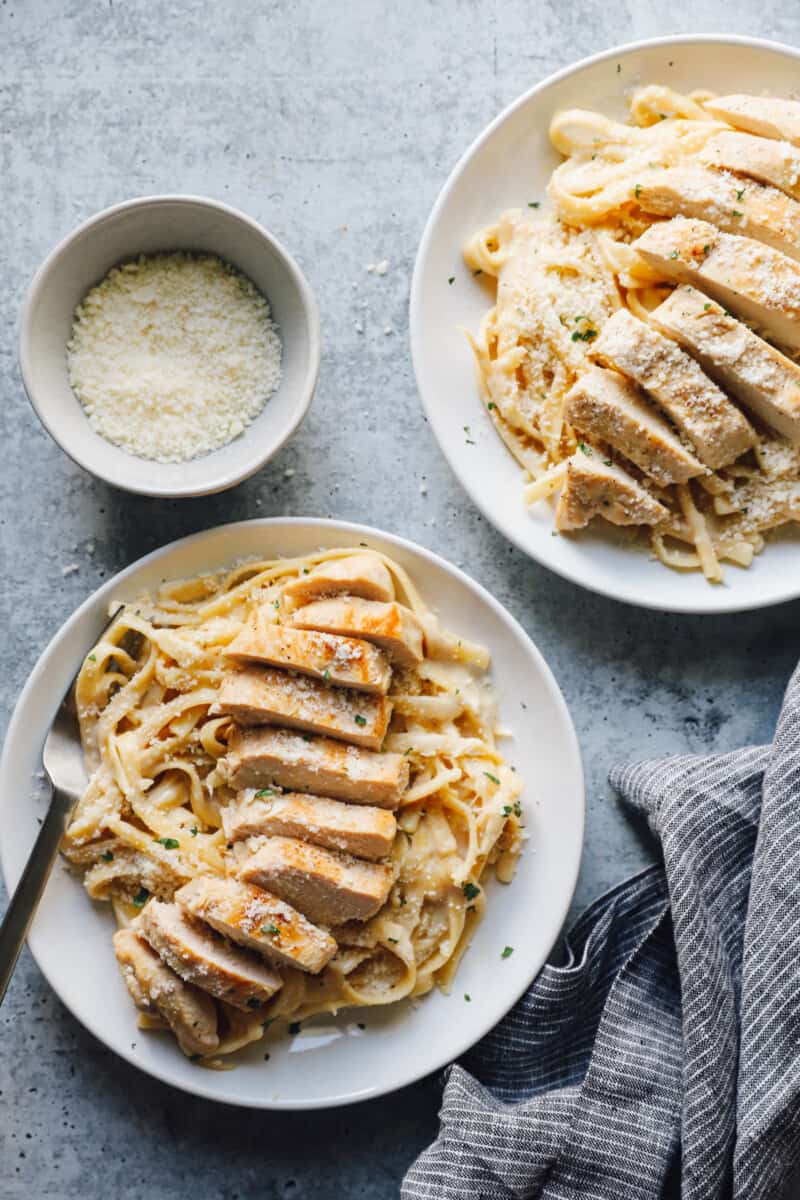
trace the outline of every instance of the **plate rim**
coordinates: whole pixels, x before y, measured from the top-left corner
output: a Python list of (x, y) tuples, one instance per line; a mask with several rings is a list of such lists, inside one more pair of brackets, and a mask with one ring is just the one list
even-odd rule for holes
[[(556, 910), (558, 925), (549, 947), (518, 989), (511, 993), (503, 1011), (480, 1023), (479, 1032), (468, 1036), (454, 1053), (441, 1058), (436, 1052), (421, 1069), (409, 1055), (409, 1066), (392, 1082), (355, 1090), (333, 1100), (325, 1098), (306, 1100), (220, 1095), (210, 1083), (187, 1081), (173, 1075), (168, 1066), (144, 1064), (128, 1050), (126, 1039), (118, 1046), (111, 1045), (93, 1021), (84, 1020), (61, 995), (51, 978), (35, 939), (35, 919), (26, 943), (36, 964), (51, 990), (79, 1024), (107, 1049), (151, 1077), (182, 1092), (219, 1103), (267, 1111), (311, 1111), (343, 1107), (399, 1091), (455, 1061), (480, 1040), (506, 1015), (542, 970), (561, 934), (574, 896), (584, 852), (586, 817), (586, 782), (581, 748), (569, 708), (555, 675), (537, 645), (515, 617), (479, 582), (433, 551), (400, 535), (366, 525), (329, 518), (292, 516), (249, 519), (215, 525), (168, 543), (135, 560), (95, 589), (62, 623), (41, 651), (17, 699), (9, 721), (0, 758), (0, 787), (8, 783), (12, 770), (11, 759), (26, 705), (47, 669), (48, 661), (87, 612), (106, 599), (135, 572), (164, 556), (220, 533), (254, 526), (267, 530), (277, 527), (312, 525), (335, 536), (342, 534), (375, 537), (424, 558), (455, 578), (460, 585), (472, 591), (517, 638), (523, 638), (538, 665), (550, 700), (562, 722), (576, 773), (576, 834), (571, 861), (566, 863), (564, 873), (569, 883)], [(6, 840), (0, 832), (0, 867), (7, 892), (11, 895), (10, 879), (17, 885), (20, 874), (11, 868)], [(77, 664), (84, 648), (80, 646), (75, 658)]]
[[(567, 563), (554, 563), (547, 555), (518, 536), (509, 521), (482, 501), (470, 478), (459, 471), (447, 440), (439, 433), (435, 402), (424, 381), (421, 346), (424, 339), (421, 312), (425, 270), (438, 221), (464, 168), (501, 125), (535, 96), (574, 74), (610, 59), (654, 48), (692, 44), (713, 44), (771, 51), (800, 61), (800, 49), (778, 41), (745, 35), (712, 33), (665, 35), (625, 42), (582, 58), (552, 72), (510, 102), (482, 129), (459, 157), (440, 188), (426, 221), (415, 258), (409, 298), (410, 347), (416, 385), (426, 417), (440, 450), (459, 484), (476, 507), (498, 532), (529, 558), (561, 578), (596, 595), (646, 610), (683, 615), (708, 616), (759, 610), (790, 602), (800, 597), (800, 576), (794, 585), (789, 584), (785, 593), (773, 599), (735, 599), (735, 592), (709, 586), (709, 602), (694, 601), (661, 603), (656, 595), (643, 597), (621, 594), (581, 573), (578, 568)], [(618, 586), (623, 592), (625, 585), (621, 572)]]

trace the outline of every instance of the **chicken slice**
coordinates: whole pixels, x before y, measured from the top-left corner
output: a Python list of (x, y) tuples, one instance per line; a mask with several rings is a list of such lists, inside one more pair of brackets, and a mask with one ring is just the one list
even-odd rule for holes
[(298, 629), (257, 619), (227, 647), (226, 655), (242, 663), (257, 663), (292, 670), (335, 685), (375, 694), (387, 694), (391, 681), (391, 669), (384, 651), (364, 640)]
[(248, 667), (224, 677), (220, 690), (216, 711), (232, 717), (241, 725), (275, 724), (312, 733), (325, 735), (374, 750), (379, 750), (387, 731), (393, 704), (384, 696), (367, 695), (333, 687), (321, 682), (270, 668)]
[(643, 172), (641, 182), (636, 184), (637, 204), (647, 212), (666, 217), (682, 216), (706, 221), (732, 234), (742, 234), (769, 245), (794, 259), (800, 259), (800, 205), (778, 190), (699, 166), (684, 166)]
[(230, 945), (203, 924), (189, 917), (177, 904), (150, 900), (132, 926), (181, 978), (234, 1007), (244, 1010), (257, 1007), (269, 1000), (283, 985), (282, 979), (255, 955)]
[(282, 900), (262, 889), (235, 879), (202, 876), (194, 879), (177, 893), (175, 899), (194, 917), (204, 921), (219, 933), (239, 944), (256, 951), (280, 967), (290, 966), (311, 974), (318, 974), (336, 953), (337, 943), (328, 933), (314, 925), (304, 916)]
[(606, 323), (590, 352), (592, 357), (628, 376), (646, 390), (669, 416), (694, 446), (698, 458), (707, 466), (715, 470), (734, 461), (757, 443), (757, 434), (740, 411), (702, 370), (696, 362), (670, 338), (634, 316), (626, 309), (620, 309)]
[(375, 753), (326, 738), (304, 738), (289, 731), (264, 727), (233, 732), (229, 742), (229, 764), (233, 786), (238, 789), (249, 787), (263, 788), (272, 784), (292, 790), (329, 796), (354, 803), (374, 805), (386, 809), (395, 809), (408, 782), (409, 768), (407, 757), (394, 753)]
[(293, 838), (271, 837), (239, 868), (239, 878), (275, 893), (305, 914), (310, 920), (333, 925), (349, 920), (367, 920), (377, 912), (385, 902), (394, 879), (394, 871), (390, 865), (362, 861), (353, 857), (335, 853)]
[(736, 94), (707, 100), (702, 104), (708, 112), (738, 129), (767, 138), (784, 139), (795, 145), (800, 145), (800, 101)]
[(285, 586), (284, 595), (299, 605), (303, 605), (315, 600), (344, 594), (375, 601), (392, 602), (395, 598), (395, 590), (390, 572), (381, 560), (373, 554), (357, 554), (343, 558), (328, 560), (311, 569), (307, 575), (302, 575)]
[(800, 151), (786, 141), (777, 141), (741, 132), (731, 131), (718, 133), (707, 142), (701, 153), (701, 159), (711, 166), (745, 175), (777, 188), (795, 200), (800, 200)]
[(634, 249), (652, 266), (670, 280), (695, 286), (793, 352), (800, 350), (800, 265), (780, 252), (748, 238), (722, 233), (709, 223), (681, 218), (652, 226), (633, 243)]
[(372, 860), (384, 858), (390, 854), (397, 828), (395, 817), (386, 810), (370, 806), (348, 804), (324, 797), (292, 793), (276, 793), (271, 789), (263, 789), (271, 794), (242, 799), (236, 804), (222, 810), (222, 823), (228, 841), (234, 842), (258, 835), (282, 835), (296, 838)]
[(794, 444), (800, 443), (800, 367), (763, 340), (719, 306), (693, 287), (685, 285), (678, 288), (650, 316), (654, 324), (676, 340), (697, 358), (704, 370), (750, 410)]
[(667, 509), (630, 476), (607, 460), (602, 460), (596, 450), (587, 455), (579, 451), (568, 460), (566, 481), (558, 502), (555, 519), (557, 528), (562, 531), (569, 531), (585, 527), (597, 515), (616, 525), (656, 525), (668, 515)]
[(292, 618), (295, 627), (342, 635), (355, 635), (381, 646), (397, 666), (405, 668), (417, 665), (423, 660), (423, 629), (418, 619), (410, 609), (396, 602), (385, 603), (360, 599), (327, 599), (311, 603), (295, 612)]
[(120, 929), (113, 935), (113, 947), (127, 988), (138, 1009), (145, 1012), (157, 1012), (169, 1025), (185, 1055), (207, 1055), (214, 1052), (219, 1044), (216, 1009), (212, 1000), (206, 993), (186, 983), (168, 966), (164, 963), (143, 938), (130, 929)]
[(583, 433), (607, 442), (659, 484), (683, 483), (698, 475), (707, 473), (706, 468), (685, 448), (666, 422), (651, 407), (637, 386), (616, 372), (594, 366), (579, 378), (565, 397), (565, 415), (570, 424)]

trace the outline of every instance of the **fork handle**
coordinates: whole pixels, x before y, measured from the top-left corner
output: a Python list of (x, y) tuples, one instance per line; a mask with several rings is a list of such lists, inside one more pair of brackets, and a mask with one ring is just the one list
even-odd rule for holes
[(0, 1004), (3, 999), (59, 849), (72, 806), (70, 800), (58, 789), (53, 788), (52, 798), (23, 872), (0, 926)]

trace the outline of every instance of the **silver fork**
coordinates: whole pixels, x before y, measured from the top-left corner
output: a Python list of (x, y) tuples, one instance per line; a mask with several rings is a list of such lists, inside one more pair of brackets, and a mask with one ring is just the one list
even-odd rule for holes
[[(0, 926), (0, 1004), (3, 999), (59, 849), (73, 810), (86, 785), (86, 776), (74, 697), (77, 673), (62, 700), (44, 743), (42, 761), (51, 789), (51, 800), (22, 875)], [(121, 605), (113, 614), (95, 642), (104, 635), (125, 607)]]

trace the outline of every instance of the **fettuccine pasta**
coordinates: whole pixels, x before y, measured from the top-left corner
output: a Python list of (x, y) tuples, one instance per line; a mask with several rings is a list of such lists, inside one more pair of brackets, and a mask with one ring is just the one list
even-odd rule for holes
[[(630, 95), (630, 124), (621, 123), (596, 112), (575, 110), (558, 113), (551, 124), (551, 141), (564, 160), (553, 172), (548, 189), (551, 205), (541, 209), (538, 203), (504, 213), (493, 225), (478, 232), (465, 247), (465, 261), (474, 273), (496, 279), (496, 301), (471, 339), (488, 412), (500, 437), (523, 469), (525, 503), (531, 505), (557, 497), (570, 487), (571, 463), (581, 467), (580, 453), (594, 457), (598, 480), (583, 480), (586, 520), (556, 521), (562, 531), (579, 527), (598, 513), (619, 524), (639, 525), (641, 534), (661, 563), (679, 570), (702, 570), (711, 582), (721, 581), (723, 560), (746, 568), (764, 545), (767, 532), (800, 520), (800, 449), (753, 412), (745, 413), (755, 432), (741, 454), (720, 466), (698, 464), (693, 477), (667, 482), (615, 439), (578, 431), (565, 414), (571, 389), (599, 363), (616, 367), (597, 354), (604, 329), (616, 314), (625, 310), (650, 329), (661, 328), (653, 313), (672, 293), (675, 281), (637, 252), (634, 241), (666, 217), (698, 218), (721, 231), (779, 246), (788, 257), (800, 258), (800, 201), (746, 175), (747, 163), (736, 173), (719, 150), (733, 126), (709, 112), (710, 93), (679, 94), (663, 86), (646, 86)], [(672, 415), (652, 395), (644, 398), (691, 455), (696, 448), (685, 430), (673, 426)], [(641, 518), (635, 517), (635, 503), (614, 505), (621, 485), (638, 499)], [(601, 499), (590, 509), (586, 497), (592, 483)], [(783, 186), (794, 196), (791, 180)]]
[[(222, 828), (226, 810), (242, 798), (232, 784), (231, 754), (232, 718), (217, 711), (222, 681), (232, 667), (224, 652), (259, 613), (277, 626), (290, 625), (293, 608), (283, 589), (320, 566), (364, 550), (325, 551), (293, 559), (246, 562), (227, 572), (163, 585), (157, 593), (128, 604), (85, 660), (77, 681), (76, 696), (89, 779), (64, 841), (64, 854), (81, 872), (90, 897), (112, 903), (119, 926), (137, 928), (148, 904), (171, 903), (178, 889), (198, 878), (230, 879), (236, 875), (244, 853), (257, 849), (264, 839), (233, 845)], [(393, 559), (375, 554), (391, 576), (398, 600), (425, 629), (425, 653), (418, 665), (393, 669), (388, 698), (393, 712), (382, 752), (407, 759), (410, 777), (396, 812), (397, 828), (388, 862), (393, 881), (386, 901), (372, 919), (328, 925), (337, 952), (321, 972), (313, 974), (289, 967), (279, 969), (280, 988), (268, 1002), (243, 1010), (217, 998), (218, 1045), (203, 1061), (213, 1063), (257, 1038), (276, 1019), (294, 1022), (349, 1006), (384, 1005), (448, 986), (485, 905), (484, 880), (490, 870), (509, 883), (522, 842), (521, 782), (498, 748), (493, 697), (486, 684), (487, 650), (443, 631), (407, 573)], [(157, 1004), (141, 1004), (145, 1028), (165, 1028), (164, 1015)]]

